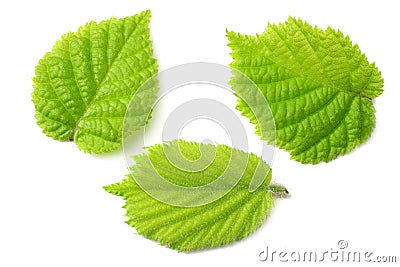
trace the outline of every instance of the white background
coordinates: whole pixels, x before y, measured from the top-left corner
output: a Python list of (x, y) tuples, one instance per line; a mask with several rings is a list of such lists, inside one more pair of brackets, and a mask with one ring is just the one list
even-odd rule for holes
[[(372, 251), (377, 255), (396, 255), (399, 262), (400, 219), (398, 206), (400, 182), (398, 154), (400, 150), (398, 124), (400, 94), (399, 85), (399, 8), (395, 1), (275, 1), (148, 1), (51, 1), (37, 0), (33, 1), (2, 1), (0, 5), (1, 38), (0, 47), (1, 174), (0, 187), (0, 266), (148, 266), (246, 266), (271, 264), (258, 261), (258, 255), (267, 245), (274, 250), (303, 251), (336, 249), (338, 240), (347, 240), (351, 251)], [(51, 50), (55, 40), (68, 31), (73, 31), (91, 19), (98, 21), (114, 16), (122, 17), (138, 13), (145, 9), (152, 9), (151, 31), (155, 52), (161, 71), (179, 64), (200, 61), (227, 64), (231, 61), (225, 33), (227, 29), (249, 34), (261, 33), (269, 22), (284, 22), (290, 14), (324, 28), (329, 25), (340, 29), (359, 45), (371, 62), (375, 61), (385, 78), (384, 93), (376, 99), (377, 128), (369, 142), (350, 154), (326, 164), (304, 165), (291, 161), (288, 152), (277, 150), (273, 165), (274, 179), (286, 185), (292, 194), (291, 198), (277, 201), (270, 217), (258, 231), (246, 239), (226, 247), (187, 254), (177, 252), (137, 235), (124, 221), (123, 200), (105, 192), (101, 187), (121, 180), (127, 169), (121, 151), (105, 156), (94, 156), (82, 153), (73, 143), (57, 142), (45, 136), (35, 122), (33, 105), (30, 99), (35, 64), (45, 52)], [(193, 133), (200, 131), (191, 125)], [(209, 138), (213, 139), (213, 131), (209, 131)], [(252, 126), (247, 123), (246, 128), (252, 131)], [(234, 108), (234, 101), (226, 100)], [(259, 138), (253, 135), (253, 143)]]

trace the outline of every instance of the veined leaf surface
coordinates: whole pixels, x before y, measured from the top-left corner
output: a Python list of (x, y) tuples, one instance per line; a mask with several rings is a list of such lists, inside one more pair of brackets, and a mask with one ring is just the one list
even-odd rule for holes
[[(127, 223), (136, 229), (138, 233), (150, 239), (158, 241), (163, 245), (182, 251), (190, 251), (221, 246), (244, 238), (259, 228), (270, 212), (274, 203), (273, 195), (281, 196), (287, 194), (286, 188), (279, 185), (270, 185), (271, 177), (271, 169), (260, 157), (223, 145), (216, 146), (178, 140), (162, 145), (156, 145), (148, 148), (148, 153), (134, 156), (136, 164), (132, 168), (132, 173), (121, 182), (105, 187), (108, 192), (123, 197), (126, 201), (124, 207), (128, 218)], [(218, 186), (211, 187), (208, 192), (212, 194), (221, 190), (226, 191), (219, 199), (194, 206), (179, 206), (166, 203), (157, 199), (166, 197), (170, 200), (185, 198), (181, 203), (190, 203), (199, 198), (203, 199), (203, 193), (195, 190), (211, 184), (220, 178), (228, 168), (240, 165), (239, 161), (243, 161), (245, 168), (237, 171), (237, 176), (226, 180)], [(175, 189), (166, 189), (158, 183), (152, 181), (144, 190), (138, 183), (142, 184), (142, 180), (151, 180), (156, 179), (153, 169), (166, 180), (176, 185)], [(248, 190), (257, 168), (262, 169), (265, 175), (261, 184), (253, 191)], [(203, 155), (214, 155), (212, 160), (205, 168), (204, 161), (196, 161)], [(193, 189), (191, 194), (185, 194), (181, 192), (188, 189)], [(184, 157), (177, 156), (178, 152)]]
[[(328, 162), (351, 151), (369, 138), (375, 126), (375, 111), (372, 99), (382, 94), (383, 78), (374, 63), (370, 64), (357, 45), (353, 45), (349, 38), (340, 32), (329, 27), (325, 30), (312, 26), (298, 19), (290, 18), (287, 22), (276, 25), (270, 23), (263, 34), (254, 36), (244, 35), (232, 32), (227, 33), (233, 61), (230, 66), (247, 75), (260, 89), (269, 103), (275, 121), (276, 133), (274, 141), (269, 140), (269, 133), (261, 130), (249, 105), (240, 98), (236, 108), (256, 126), (256, 132), (263, 140), (274, 142), (279, 147), (289, 151), (293, 159), (305, 163)], [(233, 75), (231, 82), (233, 90), (245, 94), (247, 85)]]
[[(145, 11), (137, 15), (120, 19), (113, 18), (97, 23), (93, 21), (79, 28), (76, 33), (70, 32), (62, 36), (56, 43), (51, 52), (47, 52), (39, 62), (35, 69), (34, 84), (34, 91), (32, 95), (32, 100), (35, 106), (35, 116), (38, 124), (46, 135), (54, 139), (63, 141), (74, 140), (81, 150), (91, 153), (101, 153), (113, 151), (122, 146), (122, 125), (127, 106), (133, 95), (141, 84), (157, 73), (157, 63), (153, 56), (152, 44), (148, 27), (150, 20), (150, 11)], [(152, 102), (143, 99), (143, 110)]]

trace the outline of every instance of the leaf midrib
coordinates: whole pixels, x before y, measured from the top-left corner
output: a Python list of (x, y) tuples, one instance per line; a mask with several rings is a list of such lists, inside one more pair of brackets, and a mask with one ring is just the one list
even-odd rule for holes
[[(124, 44), (123, 45), (118, 52), (117, 55), (111, 63), (108, 68), (101, 81), (98, 85), (96, 83), (96, 92), (93, 97), (91, 101), (87, 104), (85, 111), (76, 122), (73, 132), (70, 137), (70, 140), (73, 141), (79, 129), (79, 125), (83, 118), (85, 118), (88, 112), (90, 111), (92, 104), (96, 102), (97, 100), (100, 89), (107, 80), (109, 74), (113, 67), (115, 62), (120, 58), (121, 52), (125, 49), (128, 42), (136, 31), (137, 29), (138, 24), (142, 23), (142, 18), (136, 23), (135, 27), (125, 40)], [(92, 54), (90, 54), (90, 62), (92, 67), (93, 67)], [(90, 46), (91, 48), (92, 43), (91, 39), (89, 39)], [(107, 56), (108, 54), (108, 42), (107, 44)], [(109, 36), (109, 30), (106, 35)], [(91, 32), (91, 28), (90, 27), (89, 32)], [(85, 38), (87, 37), (83, 37), (81, 38)]]

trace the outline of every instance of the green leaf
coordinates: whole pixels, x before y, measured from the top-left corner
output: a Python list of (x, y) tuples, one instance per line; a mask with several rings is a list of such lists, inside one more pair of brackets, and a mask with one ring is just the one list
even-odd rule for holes
[(33, 81), (34, 91), (32, 95), (32, 100), (35, 106), (35, 116), (38, 124), (48, 136), (60, 141), (74, 140), (81, 150), (91, 153), (101, 153), (108, 152), (118, 149), (122, 143), (122, 125), (127, 106), (132, 97), (142, 83), (157, 73), (157, 63), (153, 56), (152, 44), (149, 31), (150, 11), (145, 11), (137, 15), (120, 19), (113, 18), (97, 23), (92, 21), (81, 27), (75, 33), (70, 32), (62, 36), (56, 43), (51, 51), (45, 54), (36, 67)]
[[(259, 87), (269, 104), (275, 121), (276, 131), (275, 140), (270, 140), (268, 130), (262, 132), (250, 107), (252, 104), (239, 99), (237, 109), (256, 126), (256, 132), (262, 139), (270, 142), (290, 152), (292, 158), (303, 163), (311, 163), (328, 162), (343, 154), (347, 154), (369, 138), (375, 126), (375, 111), (372, 99), (382, 94), (383, 78), (374, 63), (370, 64), (365, 55), (361, 53), (357, 45), (353, 45), (348, 36), (344, 36), (341, 32), (328, 27), (325, 31), (317, 27), (313, 27), (299, 19), (289, 18), (288, 22), (277, 25), (270, 24), (262, 35), (251, 36), (228, 32), (229, 46), (233, 49), (231, 67), (245, 74)], [(246, 95), (246, 85), (234, 76), (230, 81), (233, 90)]]
[[(128, 218), (127, 223), (136, 229), (138, 233), (150, 239), (158, 241), (163, 245), (182, 251), (190, 251), (221, 246), (243, 238), (255, 231), (269, 214), (274, 203), (271, 192), (274, 192), (281, 196), (287, 195), (287, 190), (281, 185), (270, 186), (271, 174), (269, 166), (260, 158), (254, 155), (223, 145), (216, 146), (179, 140), (170, 142), (163, 145), (156, 145), (148, 148), (148, 153), (134, 156), (136, 164), (131, 168), (132, 172), (122, 182), (104, 187), (108, 192), (123, 197), (126, 201), (124, 207)], [(263, 175), (263, 180), (256, 189), (249, 191), (250, 184), (256, 173)], [(229, 173), (227, 180), (222, 177), (224, 173)], [(163, 185), (165, 181), (174, 186)], [(211, 202), (214, 194), (219, 196)]]

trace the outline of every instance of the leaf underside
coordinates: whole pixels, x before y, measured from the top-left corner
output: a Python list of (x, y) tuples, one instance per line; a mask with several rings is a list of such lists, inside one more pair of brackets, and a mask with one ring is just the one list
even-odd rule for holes
[[(123, 197), (126, 201), (124, 207), (128, 218), (127, 222), (130, 226), (135, 227), (138, 233), (150, 239), (157, 241), (164, 245), (180, 251), (191, 251), (221, 246), (242, 239), (255, 231), (269, 214), (274, 202), (268, 187), (271, 179), (271, 170), (256, 190), (249, 192), (249, 186), (256, 168), (257, 164), (267, 164), (258, 157), (224, 145), (214, 146), (180, 140), (169, 142), (167, 146), (179, 144), (181, 153), (187, 158), (195, 158), (200, 156), (199, 147), (206, 152), (216, 148), (216, 155), (212, 163), (206, 168), (197, 172), (190, 172), (174, 167), (164, 154), (162, 145), (156, 145), (148, 148), (148, 153), (134, 156), (136, 164), (132, 168), (132, 174), (127, 176), (122, 182), (104, 187), (107, 192)], [(145, 177), (150, 172), (146, 172), (152, 161), (158, 173), (167, 180), (177, 185), (188, 187), (197, 187), (205, 185), (217, 179), (227, 166), (230, 153), (237, 155), (237, 160), (248, 160), (248, 164), (239, 181), (227, 194), (215, 201), (204, 205), (189, 207), (182, 207), (166, 204), (153, 198), (142, 189), (134, 179), (137, 174)], [(179, 198), (179, 192), (169, 192), (173, 196)], [(287, 191), (281, 186), (280, 191)]]
[(45, 54), (36, 67), (33, 82), (34, 90), (32, 94), (32, 100), (35, 106), (35, 116), (38, 124), (46, 135), (54, 139), (63, 141), (74, 140), (79, 148), (86, 152), (100, 154), (118, 149), (122, 143), (122, 127), (125, 113), (130, 100), (141, 84), (157, 73), (157, 63), (153, 56), (152, 44), (149, 31), (150, 11), (145, 11), (137, 15), (120, 19), (113, 18), (97, 23), (93, 21), (79, 28), (76, 33), (70, 32), (62, 36), (56, 43), (51, 51)]
[[(254, 36), (244, 35), (232, 32), (227, 33), (231, 48), (233, 61), (230, 66), (245, 74), (259, 87), (269, 104), (274, 117), (276, 130), (275, 140), (269, 140), (267, 132), (262, 132), (251, 109), (252, 103), (245, 103), (240, 97), (236, 108), (256, 126), (256, 132), (262, 139), (275, 144), (288, 151), (293, 159), (303, 163), (311, 163), (328, 162), (343, 154), (347, 154), (369, 138), (375, 126), (375, 111), (372, 99), (382, 94), (383, 78), (374, 63), (370, 64), (365, 55), (361, 53), (357, 45), (353, 45), (348, 36), (344, 36), (341, 32), (328, 27), (325, 31), (301, 21), (290, 17), (288, 21), (279, 25), (269, 24), (263, 34)], [(246, 93), (246, 85), (233, 76), (230, 83), (234, 91)]]

